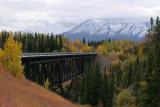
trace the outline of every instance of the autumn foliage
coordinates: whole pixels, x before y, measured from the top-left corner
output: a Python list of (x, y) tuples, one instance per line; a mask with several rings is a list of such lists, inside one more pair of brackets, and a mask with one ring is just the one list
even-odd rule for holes
[(85, 44), (81, 41), (80, 40), (77, 40), (73, 41), (65, 41), (64, 45), (65, 43), (65, 47), (63, 47), (61, 51), (68, 52), (92, 52), (93, 51), (93, 47), (89, 46), (90, 45)]
[(19, 42), (14, 41), (12, 33), (10, 33), (8, 39), (7, 39), (5, 44), (4, 45), (3, 49), (0, 49), (0, 65), (2, 66), (14, 75), (14, 76), (19, 77), (23, 77), (23, 68), (21, 60), (22, 49), (20, 48), (22, 48), (21, 44), (17, 43)]

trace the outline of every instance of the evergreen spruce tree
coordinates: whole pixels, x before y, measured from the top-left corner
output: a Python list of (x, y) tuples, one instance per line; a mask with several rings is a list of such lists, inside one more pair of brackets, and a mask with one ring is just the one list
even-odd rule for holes
[(144, 63), (142, 64), (146, 66), (143, 67), (143, 70), (146, 70), (143, 73), (143, 77), (141, 77), (141, 82), (142, 80), (140, 87), (141, 95), (139, 97), (141, 106), (153, 106), (158, 107), (158, 106), (160, 103), (160, 93), (159, 95), (160, 89), (160, 77), (159, 79), (160, 73), (160, 67), (159, 69), (160, 63), (160, 26), (159, 17), (157, 17), (156, 24), (156, 26), (154, 28), (154, 35), (151, 35), (155, 37), (154, 38), (150, 44), (149, 44), (147, 48), (148, 48), (147, 57), (147, 66), (146, 63)]
[(99, 67), (97, 65), (96, 67), (91, 69), (91, 71), (87, 72), (86, 76), (85, 76), (83, 81), (82, 82), (81, 88), (80, 101), (82, 104), (86, 104), (97, 105), (100, 100), (101, 94), (101, 88), (102, 80), (102, 76), (99, 71)]
[(83, 44), (86, 44), (85, 38), (83, 38)]

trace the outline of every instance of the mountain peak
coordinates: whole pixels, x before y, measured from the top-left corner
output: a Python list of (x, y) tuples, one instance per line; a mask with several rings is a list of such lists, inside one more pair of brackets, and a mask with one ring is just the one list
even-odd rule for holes
[(73, 40), (77, 39), (81, 39), (85, 38), (88, 40), (96, 40), (111, 39), (120, 39), (135, 40), (139, 40), (144, 38), (145, 34), (146, 34), (149, 27), (149, 23), (146, 21), (145, 21), (138, 19), (122, 19), (114, 18), (116, 19), (111, 18), (113, 19), (90, 19), (85, 21), (79, 25), (73, 28), (69, 31), (65, 32), (64, 35), (65, 35), (71, 39)]

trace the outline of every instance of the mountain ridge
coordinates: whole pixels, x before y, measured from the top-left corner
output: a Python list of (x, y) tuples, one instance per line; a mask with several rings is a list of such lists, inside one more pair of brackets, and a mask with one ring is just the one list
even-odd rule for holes
[(140, 40), (144, 38), (146, 33), (149, 28), (149, 24), (148, 21), (139, 20), (137, 19), (133, 20), (129, 19), (90, 19), (83, 22), (77, 26), (68, 31), (63, 33), (65, 36), (73, 40), (77, 39), (81, 39), (81, 41), (84, 37), (87, 40), (96, 40), (111, 39), (119, 39), (136, 40)]

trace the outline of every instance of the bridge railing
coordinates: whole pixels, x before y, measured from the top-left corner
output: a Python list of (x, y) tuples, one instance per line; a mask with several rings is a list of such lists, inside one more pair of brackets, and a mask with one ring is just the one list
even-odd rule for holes
[(94, 55), (97, 53), (93, 52), (86, 52), (88, 53), (84, 52), (53, 52), (51, 53), (22, 53), (22, 57), (39, 57), (43, 56), (41, 57), (46, 56), (63, 56), (76, 55)]

